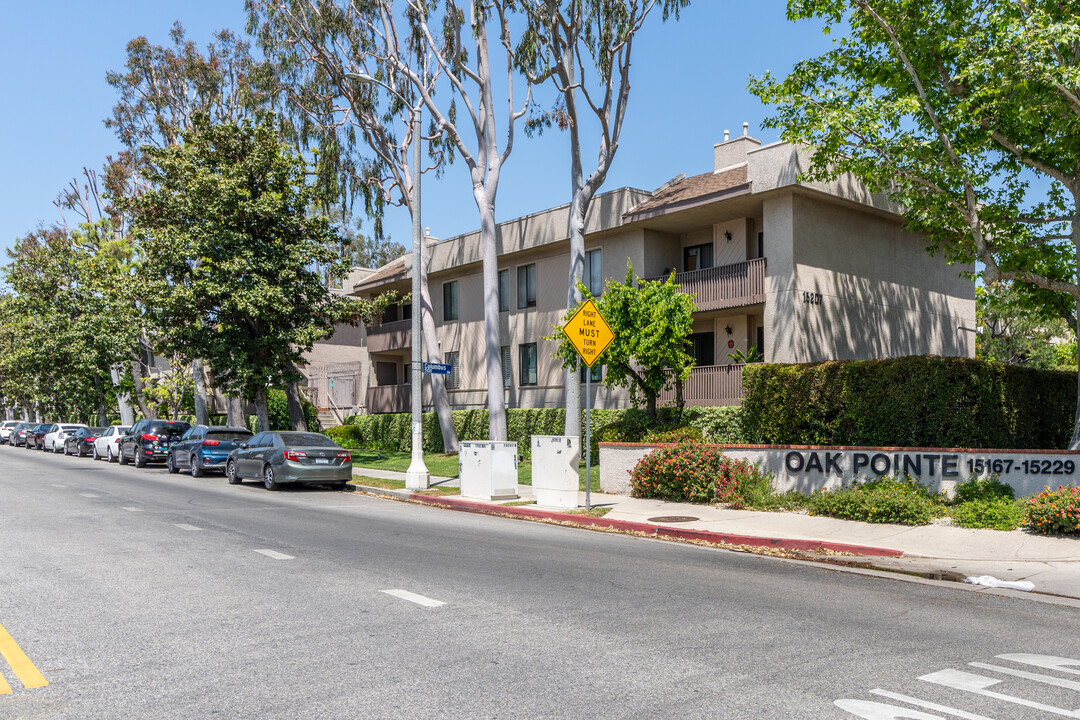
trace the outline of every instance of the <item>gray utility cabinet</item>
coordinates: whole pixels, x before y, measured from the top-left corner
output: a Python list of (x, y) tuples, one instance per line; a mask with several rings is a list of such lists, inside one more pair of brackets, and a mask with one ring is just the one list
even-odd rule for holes
[(538, 506), (569, 509), (578, 507), (580, 444), (580, 438), (572, 436), (534, 436), (530, 438), (532, 459), (532, 486)]
[(459, 451), (459, 470), (461, 497), (485, 500), (500, 500), (517, 498), (517, 475), (518, 459), (516, 442), (486, 441), (460, 442)]

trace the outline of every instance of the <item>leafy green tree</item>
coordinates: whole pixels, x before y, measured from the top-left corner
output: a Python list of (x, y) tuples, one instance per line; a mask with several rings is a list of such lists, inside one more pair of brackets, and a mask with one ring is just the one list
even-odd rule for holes
[[(680, 292), (673, 274), (663, 281), (644, 281), (634, 276), (632, 267), (628, 260), (625, 282), (610, 281), (604, 288), (604, 295), (593, 300), (616, 337), (597, 361), (606, 367), (603, 383), (609, 388), (629, 388), (631, 401), (636, 408), (644, 405), (650, 419), (656, 421), (657, 397), (661, 392), (674, 386), (677, 406), (683, 408), (682, 386), (694, 366), (694, 360), (687, 351), (695, 307), (693, 297)], [(578, 367), (579, 357), (561, 331), (546, 338), (558, 342), (556, 353), (564, 368)], [(578, 284), (584, 300), (593, 299), (586, 286)], [(564, 324), (577, 312), (580, 302), (564, 317)]]
[[(784, 139), (812, 146), (814, 154), (803, 179), (825, 181), (850, 172), (897, 203), (909, 229), (924, 234), (931, 249), (943, 249), (950, 260), (980, 263), (985, 283), (1020, 282), (1040, 291), (1024, 295), (1032, 302), (1056, 293), (1073, 309), (1080, 300), (1076, 269), (1080, 254), (1080, 54), (1077, 50), (1080, 29), (1073, 6), (1053, 0), (924, 3), (920, 0), (791, 0), (789, 18), (814, 19), (849, 30), (828, 54), (798, 63), (788, 77), (780, 82), (767, 75), (750, 83), (755, 94), (780, 108), (767, 124), (781, 128)], [(1071, 446), (1080, 448), (1080, 395)]]
[(982, 286), (976, 287), (976, 303), (978, 323), (976, 339), (977, 344), (976, 355), (982, 359), (1046, 369), (1076, 369), (1075, 332), (1064, 319), (1045, 306), (1032, 308), (1027, 303), (1027, 299), (1010, 283), (1001, 283), (993, 292)]
[(379, 306), (331, 294), (314, 268), (317, 263), (338, 277), (346, 268), (328, 248), (332, 229), (328, 218), (311, 213), (320, 200), (316, 187), (307, 184), (304, 162), (280, 143), (273, 117), (254, 123), (212, 125), (206, 115), (196, 115), (190, 129), (181, 133), (182, 143), (161, 149), (145, 147), (150, 190), (127, 201), (135, 217), (133, 233), (141, 248), (140, 288), (148, 317), (161, 334), (161, 346), (182, 357), (207, 359), (215, 385), (230, 393), (237, 393), (256, 403), (260, 427), (267, 427), (267, 389), (298, 383), (303, 353), (332, 332), (334, 324), (374, 316)]
[[(676, 17), (689, 0), (526, 0), (517, 6), (529, 22), (515, 50), (516, 61), (535, 86), (546, 82), (556, 90), (556, 102), (551, 111), (531, 121), (526, 130), (542, 128), (553, 123), (568, 134), (571, 160), (570, 171), (571, 200), (568, 227), (570, 242), (570, 261), (567, 291), (567, 307), (576, 307), (583, 301), (578, 289), (584, 273), (585, 223), (593, 198), (603, 185), (616, 154), (630, 96), (630, 71), (633, 42), (653, 9), (659, 5), (664, 19)], [(580, 435), (580, 385), (576, 368), (568, 367), (564, 374), (566, 413), (565, 435)], [(597, 157), (595, 168), (586, 176), (583, 168), (581, 142), (582, 113), (598, 120)]]

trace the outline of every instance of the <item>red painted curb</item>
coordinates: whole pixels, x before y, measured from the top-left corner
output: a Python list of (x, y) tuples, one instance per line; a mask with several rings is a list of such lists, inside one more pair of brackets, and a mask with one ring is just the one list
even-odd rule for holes
[(665, 526), (638, 522), (589, 517), (523, 506), (506, 506), (478, 501), (414, 494), (408, 497), (420, 503), (474, 512), (497, 513), (528, 518), (542, 518), (572, 523), (586, 527), (597, 527), (640, 532), (663, 537), (782, 549), (812, 551), (825, 549), (864, 556), (885, 557), (901, 557), (904, 553), (898, 550), (825, 541), (762, 537)]

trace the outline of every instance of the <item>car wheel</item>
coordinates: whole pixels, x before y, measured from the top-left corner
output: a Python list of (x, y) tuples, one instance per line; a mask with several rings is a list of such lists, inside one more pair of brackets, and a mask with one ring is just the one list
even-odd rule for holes
[(242, 478), (238, 475), (235, 462), (232, 460), (228, 460), (226, 467), (226, 474), (229, 484), (238, 484), (242, 482)]
[(85, 457), (86, 453), (81, 447), (77, 447), (76, 451), (76, 455), (79, 457)]
[(204, 476), (204, 469), (197, 454), (192, 454), (189, 461), (189, 467), (190, 473), (193, 478), (198, 478)]
[(280, 488), (280, 484), (276, 482), (273, 467), (268, 464), (264, 467), (263, 474), (263, 483), (267, 490), (277, 490)]
[(92, 458), (96, 461), (101, 459), (96, 443), (92, 447)]
[(119, 447), (117, 451), (117, 462), (121, 465), (128, 465), (128, 460), (123, 451), (123, 447)]
[(134, 465), (138, 468), (142, 468), (146, 466), (146, 462), (145, 458), (139, 450), (137, 446), (134, 455)]
[(174, 457), (172, 453), (168, 454), (166, 463), (167, 469), (170, 474), (175, 474), (179, 473), (179, 468), (175, 464)]
[(53, 449), (53, 453), (56, 454), (60, 452), (62, 448), (58, 448), (58, 447), (54, 440)]
[(347, 481), (340, 481), (334, 483), (332, 487), (337, 491), (344, 492), (347, 485)]

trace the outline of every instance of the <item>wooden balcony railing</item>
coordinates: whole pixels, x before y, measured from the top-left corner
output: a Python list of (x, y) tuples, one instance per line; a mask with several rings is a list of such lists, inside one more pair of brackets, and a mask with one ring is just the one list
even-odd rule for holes
[(369, 387), (367, 394), (367, 413), (392, 413), (409, 412), (411, 405), (411, 385), (407, 384), (400, 385), (390, 385)]
[[(738, 404), (743, 396), (742, 374), (743, 364), (703, 366), (693, 368), (689, 377), (684, 383), (684, 398), (686, 406), (717, 406)], [(658, 400), (658, 405), (674, 403), (676, 396), (674, 389), (660, 393)]]
[(373, 324), (367, 327), (368, 347), (368, 352), (381, 352), (406, 349), (411, 347), (412, 320), (410, 319), (380, 324)]
[[(675, 282), (680, 285), (683, 293), (694, 295), (697, 309), (703, 311), (723, 309), (759, 304), (765, 301), (765, 278), (766, 258), (757, 258), (748, 261), (688, 272), (676, 273)], [(666, 280), (666, 275), (646, 279), (651, 281)]]

